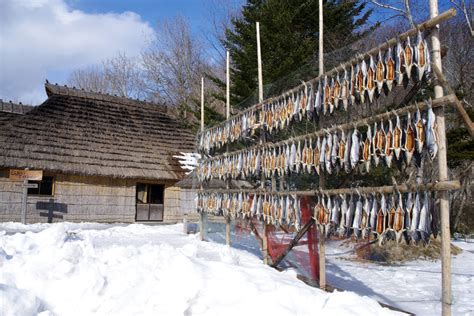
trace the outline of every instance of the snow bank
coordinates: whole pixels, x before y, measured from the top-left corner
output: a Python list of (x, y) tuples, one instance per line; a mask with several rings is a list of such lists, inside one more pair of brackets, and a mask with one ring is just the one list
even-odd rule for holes
[(56, 224), (17, 227), (28, 232), (11, 234), (12, 225), (2, 225), (4, 230), (10, 229), (10, 234), (0, 234), (0, 294), (2, 298), (0, 311), (5, 315), (95, 315), (309, 315), (394, 315), (392, 311), (381, 307), (374, 300), (348, 292), (327, 293), (308, 286), (297, 280), (294, 272), (288, 271), (282, 273), (263, 265), (257, 257), (249, 253), (213, 243), (200, 242), (196, 236), (184, 236), (180, 225), (170, 226), (148, 226), (138, 225), (98, 227), (92, 230), (89, 225)]

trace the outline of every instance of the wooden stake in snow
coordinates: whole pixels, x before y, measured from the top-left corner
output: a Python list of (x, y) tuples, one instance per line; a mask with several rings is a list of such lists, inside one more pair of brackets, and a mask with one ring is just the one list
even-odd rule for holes
[[(321, 289), (326, 289), (326, 280), (325, 257), (325, 235), (323, 230), (319, 229), (319, 284)], [(323, 1), (319, 0), (319, 74), (321, 77), (324, 73), (324, 59), (323, 52), (324, 54), (323, 37)], [(322, 190), (325, 186), (325, 178), (323, 173), (321, 172), (319, 176), (319, 185)]]
[(261, 53), (260, 34), (259, 22), (256, 22), (256, 27), (257, 47), (258, 69), (258, 74), (259, 94), (259, 103), (263, 103), (263, 76), (262, 72)]
[[(449, 191), (441, 191), (439, 194), (440, 207), (441, 227), (441, 244), (442, 284), (442, 316), (451, 316), (451, 306), (452, 302), (451, 291), (451, 260), (450, 243), (449, 210)], [(443, 182), (448, 180), (448, 175), (445, 124), (444, 108), (440, 107), (435, 109), (438, 137), (438, 158), (439, 180)], [(431, 43), (432, 49), (430, 58), (442, 74), (439, 34), (439, 24), (431, 31)], [(430, 0), (430, 18), (433, 19), (439, 15), (438, 8), (438, 0)], [(443, 97), (443, 88), (439, 85), (435, 85), (434, 89), (435, 99)]]
[[(204, 130), (204, 77), (202, 77), (201, 80), (201, 132), (205, 131)], [(201, 241), (205, 241), (205, 223), (204, 212), (201, 212), (200, 215), (199, 219), (200, 235)], [(203, 189), (202, 184), (201, 182), (201, 190)]]

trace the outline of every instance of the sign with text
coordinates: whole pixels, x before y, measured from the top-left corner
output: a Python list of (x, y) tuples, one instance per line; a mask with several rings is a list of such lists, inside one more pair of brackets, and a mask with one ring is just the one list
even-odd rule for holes
[(14, 181), (31, 180), (41, 181), (43, 176), (43, 171), (41, 170), (28, 170), (14, 169), (10, 169), (9, 179)]

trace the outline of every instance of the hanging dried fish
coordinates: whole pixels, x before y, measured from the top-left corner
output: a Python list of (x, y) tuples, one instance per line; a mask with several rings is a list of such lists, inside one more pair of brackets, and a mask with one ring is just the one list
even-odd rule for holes
[(393, 229), (394, 229), (396, 236), (396, 241), (399, 242), (401, 241), (401, 238), (404, 231), (405, 215), (405, 211), (403, 207), (403, 203), (402, 196), (399, 192), (398, 202), (395, 213)]
[(314, 159), (312, 143), (313, 143), (312, 139), (310, 138), (309, 142), (309, 146), (307, 154), (307, 160), (306, 171), (307, 173), (311, 173), (311, 170), (314, 164)]
[(341, 97), (344, 110), (347, 111), (349, 101), (350, 97), (350, 81), (348, 73), (346, 68), (344, 68), (344, 73), (341, 88)]
[(340, 197), (342, 201), (341, 203), (340, 210), (341, 215), (340, 216), (340, 220), (339, 224), (338, 233), (339, 237), (343, 238), (346, 234), (346, 218), (348, 210), (348, 206), (346, 198), (346, 196), (341, 194)]
[(296, 170), (295, 168), (296, 173), (299, 173), (301, 168), (301, 162), (302, 164), (301, 157), (301, 142), (302, 141), (298, 140), (298, 144), (297, 149), (295, 165), (296, 163)]
[(294, 226), (297, 232), (298, 231), (299, 231), (301, 227), (301, 215), (300, 202), (299, 198), (296, 195), (293, 197), (294, 201), (295, 219)]
[(331, 110), (332, 105), (330, 103), (331, 99), (330, 98), (330, 85), (327, 76), (324, 77), (323, 88), (323, 115), (325, 115), (329, 112), (332, 113), (332, 108)]
[(405, 52), (400, 43), (400, 42), (397, 43), (396, 52), (396, 77), (397, 85), (402, 85), (405, 71)]
[(421, 154), (422, 153), (426, 135), (425, 132), (424, 120), (423, 120), (419, 109), (417, 107), (417, 110), (415, 118), (415, 128), (416, 136), (415, 141), (416, 139), (416, 144), (417, 152)]
[(364, 238), (364, 239), (369, 237), (371, 227), (369, 222), (370, 220), (370, 213), (372, 205), (372, 201), (371, 201), (369, 196), (364, 196), (364, 200), (362, 217), (362, 221), (361, 225), (362, 229), (362, 238)]
[(370, 102), (372, 102), (375, 91), (376, 85), (375, 81), (376, 73), (376, 66), (374, 60), (372, 56), (370, 56), (369, 65), (367, 72), (367, 84), (366, 82), (369, 101)]
[(339, 73), (336, 74), (336, 78), (333, 82), (333, 83), (331, 91), (331, 102), (337, 110), (341, 96), (341, 84), (340, 80)]
[(354, 218), (352, 226), (353, 231), (356, 238), (359, 239), (362, 237), (362, 229), (363, 209), (363, 205), (362, 203), (360, 194), (359, 194), (355, 207)]
[(385, 78), (385, 67), (384, 62), (381, 51), (379, 49), (378, 56), (375, 74), (375, 80), (377, 87), (379, 93), (381, 93), (383, 89), (383, 86)]
[(386, 75), (385, 80), (388, 90), (391, 91), (393, 83), (395, 79), (396, 73), (396, 67), (395, 62), (393, 58), (393, 54), (392, 49), (393, 48), (389, 47), (386, 53), (385, 58)]
[(417, 229), (420, 234), (421, 239), (423, 240), (425, 244), (429, 242), (429, 238), (431, 233), (431, 214), (429, 197), (427, 192), (425, 192), (424, 195), (424, 200), (423, 205), (420, 212), (420, 221)]
[(376, 194), (374, 192), (373, 194), (372, 203), (370, 211), (369, 227), (371, 231), (372, 231), (376, 230), (377, 224), (377, 214), (379, 210), (377, 202)]
[(419, 30), (417, 38), (417, 43), (415, 51), (415, 56), (418, 78), (418, 80), (421, 81), (424, 75), (428, 70), (430, 62), (429, 57), (430, 59), (428, 46), (426, 40), (423, 39), (422, 36), (421, 32)]
[(315, 112), (318, 116), (321, 113), (322, 109), (322, 86), (320, 78), (318, 81), (317, 91), (316, 91), (314, 103)]
[(412, 218), (409, 233), (411, 239), (416, 243), (419, 241), (418, 228), (420, 221), (421, 204), (420, 203), (419, 193), (416, 193), (415, 200), (412, 210)]
[(335, 196), (333, 200), (333, 205), (330, 214), (330, 223), (329, 227), (326, 231), (327, 233), (327, 237), (328, 237), (336, 232), (336, 230), (339, 225), (339, 219), (341, 215), (341, 208), (339, 200)]
[(320, 174), (320, 166), (321, 148), (321, 141), (319, 135), (318, 137), (315, 146), (313, 156), (313, 158), (315, 169), (318, 175)]
[(409, 165), (413, 156), (415, 149), (415, 131), (414, 131), (410, 113), (408, 113), (407, 116), (407, 125), (405, 131), (405, 142), (403, 148), (405, 152), (406, 161), (407, 165)]
[(427, 119), (426, 134), (426, 143), (429, 155), (432, 161), (436, 156), (438, 149), (438, 138), (436, 121), (436, 117), (432, 109), (431, 104), (431, 99), (429, 103), (428, 101)]
[(357, 70), (357, 76), (356, 85), (358, 92), (357, 91), (359, 99), (360, 97), (360, 102), (363, 103), (365, 102), (365, 90), (367, 89), (366, 85), (367, 73), (367, 65), (365, 61), (366, 60), (363, 60), (360, 65), (361, 66), (357, 65), (356, 72)]
[(405, 65), (406, 73), (409, 80), (411, 77), (411, 73), (413, 65), (413, 49), (411, 45), (411, 42), (409, 37), (407, 37), (407, 38), (404, 51), (405, 53)]
[(346, 143), (346, 136), (343, 129), (341, 129), (341, 137), (339, 143), (338, 153), (338, 157), (341, 169), (343, 169), (345, 168), (345, 164), (344, 159), (345, 159)]
[(381, 196), (381, 204), (379, 209), (377, 213), (377, 221), (375, 231), (380, 240), (381, 243), (383, 239), (382, 236), (386, 229), (386, 225), (387, 219), (386, 221), (387, 215), (387, 206), (384, 193)]
[(332, 140), (331, 159), (331, 164), (334, 169), (337, 165), (338, 154), (339, 148), (339, 139), (336, 132), (332, 136)]
[(309, 86), (309, 90), (306, 84), (305, 85), (306, 92), (307, 98), (306, 107), (307, 119), (310, 120), (314, 117), (314, 112), (315, 110), (313, 102), (313, 93), (314, 95), (313, 87), (313, 83), (310, 83)]
[(324, 150), (325, 159), (324, 157), (326, 172), (330, 174), (332, 173), (332, 167), (331, 158), (333, 143), (332, 134), (327, 132), (325, 145)]
[(375, 122), (374, 125), (373, 133), (372, 146), (372, 151), (375, 164), (375, 166), (378, 166), (380, 159), (381, 154), (382, 152), (381, 148), (383, 148), (383, 146), (379, 146), (379, 141), (383, 141), (379, 136), (380, 131), (379, 131), (377, 126), (377, 122)]
[(344, 168), (346, 173), (350, 173), (352, 169), (351, 161), (352, 141), (352, 133), (350, 130), (347, 135), (345, 152), (344, 153)]
[(345, 225), (346, 229), (346, 237), (349, 237), (351, 232), (351, 229), (353, 225), (355, 216), (356, 208), (356, 207), (353, 195), (351, 194), (347, 209), (346, 218), (345, 217), (346, 223)]
[(398, 115), (396, 115), (396, 123), (395, 127), (393, 131), (393, 148), (397, 161), (400, 157), (400, 155), (402, 148), (402, 131), (400, 121), (400, 119)]
[(358, 165), (359, 161), (360, 150), (359, 133), (356, 127), (352, 133), (351, 147), (350, 154), (350, 163), (353, 170), (357, 165)]
[(320, 155), (319, 159), (320, 165), (321, 170), (324, 170), (325, 166), (325, 159), (326, 151), (326, 147), (327, 139), (323, 135), (320, 150)]
[(356, 89), (357, 74), (356, 69), (354, 69), (353, 65), (351, 65), (350, 82), (350, 87), (349, 96), (350, 96), (349, 100), (350, 105), (355, 105), (355, 103), (357, 96), (357, 87)]
[(384, 156), (386, 164), (390, 168), (391, 166), (392, 158), (393, 154), (392, 150), (393, 146), (393, 127), (392, 122), (393, 121), (389, 120), (389, 127), (387, 133), (386, 131), (385, 140)]
[(370, 172), (371, 159), (372, 151), (372, 143), (371, 145), (372, 139), (372, 134), (371, 129), (369, 125), (367, 125), (367, 133), (366, 138), (363, 144), (362, 157), (366, 167), (367, 172)]

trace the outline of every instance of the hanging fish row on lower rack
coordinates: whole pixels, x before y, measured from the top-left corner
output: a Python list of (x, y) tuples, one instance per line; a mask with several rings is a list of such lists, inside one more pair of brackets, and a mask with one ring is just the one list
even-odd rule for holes
[(257, 176), (262, 173), (267, 177), (274, 175), (286, 175), (293, 172), (302, 173), (325, 172), (330, 174), (344, 170), (347, 174), (362, 163), (368, 173), (372, 165), (378, 166), (382, 161), (390, 168), (394, 160), (410, 165), (414, 154), (421, 160), (425, 149), (428, 153), (430, 158), (434, 159), (437, 153), (438, 145), (438, 139), (436, 125), (436, 118), (430, 102), (427, 102), (427, 111), (423, 114), (418, 108), (413, 115), (409, 112), (402, 120), (398, 115), (392, 114), (395, 118), (395, 125), (391, 119), (374, 123), (373, 126), (367, 125), (364, 133), (360, 132), (357, 127), (348, 130), (333, 128), (333, 132), (324, 131), (304, 136), (304, 138), (250, 148), (208, 159), (201, 160), (197, 168), (197, 176), (200, 181), (215, 179), (236, 179), (240, 177)]
[(383, 55), (380, 50), (377, 57), (369, 56), (367, 62), (364, 58), (354, 66), (344, 67), (341, 74), (337, 73), (329, 79), (327, 75), (321, 78), (317, 78), (303, 84), (278, 97), (267, 100), (259, 107), (255, 106), (251, 109), (243, 112), (220, 125), (207, 130), (200, 135), (199, 144), (199, 150), (207, 153), (228, 143), (241, 139), (249, 134), (253, 134), (256, 128), (261, 127), (270, 132), (284, 129), (293, 121), (300, 121), (305, 117), (312, 119), (314, 115), (328, 115), (340, 107), (347, 111), (349, 104), (353, 106), (359, 103), (364, 103), (367, 98), (371, 103), (375, 95), (391, 92), (394, 82), (398, 85), (406, 84), (408, 80), (421, 81), (424, 75), (430, 71), (430, 64), (428, 46), (426, 40), (419, 31), (417, 42), (413, 47), (408, 36), (403, 46), (399, 41), (395, 48), (389, 47)]
[(378, 238), (380, 245), (387, 240), (395, 240), (399, 242), (403, 239), (408, 243), (417, 243), (421, 241), (428, 243), (432, 233), (437, 234), (437, 218), (431, 193), (425, 192), (423, 194), (419, 192), (415, 193), (410, 192), (405, 194), (394, 193), (389, 196), (377, 193), (370, 194), (344, 195), (331, 196), (327, 195), (318, 195), (316, 204), (314, 208), (314, 216), (316, 222), (325, 233), (327, 238), (333, 235), (341, 237), (348, 237), (353, 236), (358, 239), (365, 239), (371, 236)]
[(234, 218), (256, 218), (265, 222), (276, 226), (281, 225), (287, 225), (290, 229), (292, 226), (296, 230), (301, 229), (301, 217), (300, 200), (298, 196), (291, 195), (254, 194), (239, 192), (241, 193), (198, 193), (197, 198), (197, 211), (209, 214), (216, 215), (230, 216)]

